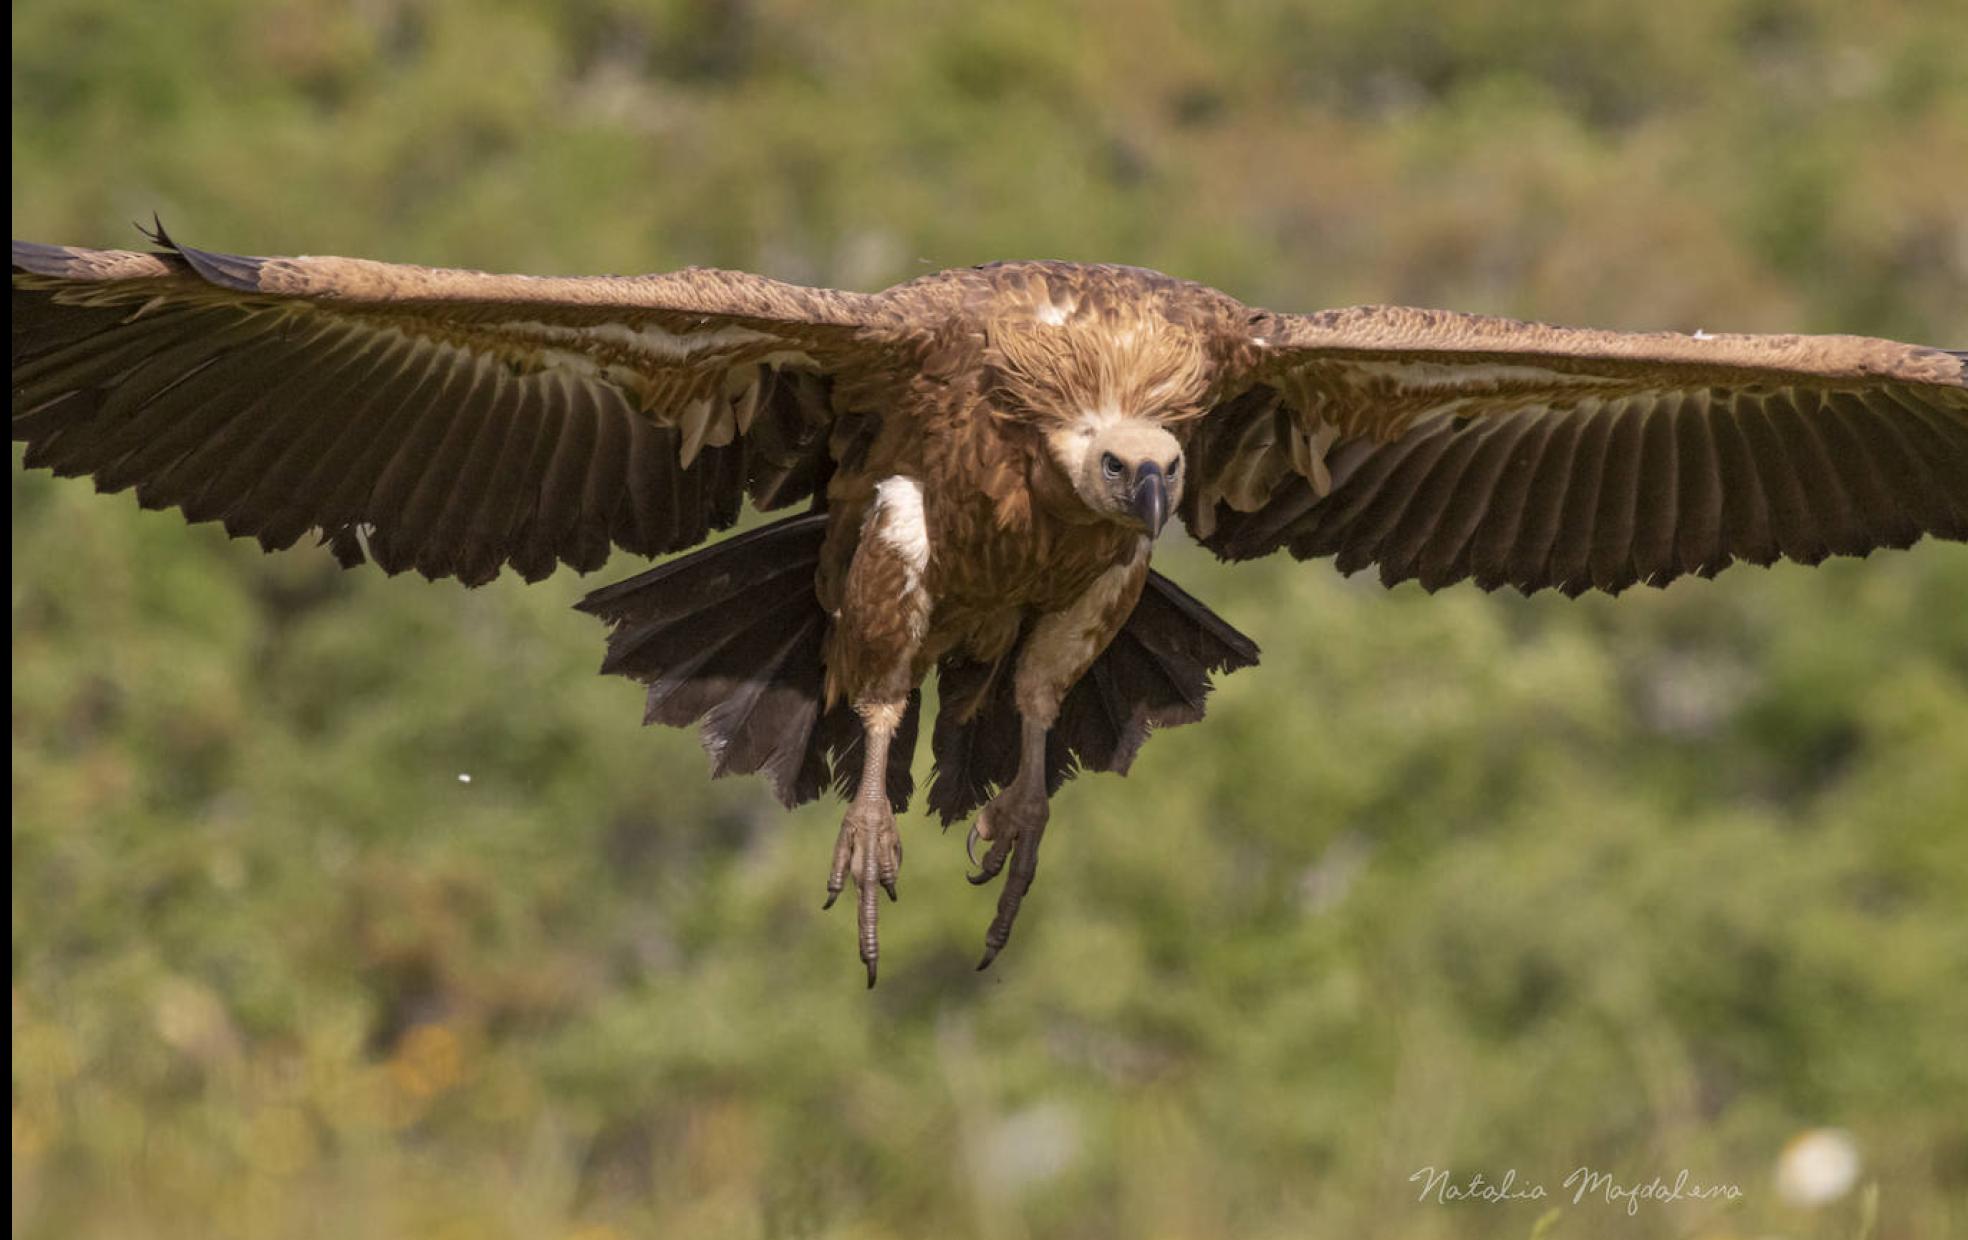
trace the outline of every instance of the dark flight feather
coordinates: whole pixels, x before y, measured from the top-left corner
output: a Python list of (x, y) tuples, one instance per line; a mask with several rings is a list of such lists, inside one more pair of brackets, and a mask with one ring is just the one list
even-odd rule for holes
[[(826, 705), (833, 616), (820, 600), (845, 577), (876, 482), (900, 471), (933, 495), (983, 499), (939, 530), (933, 571), (979, 577), (953, 593), (997, 607), (999, 571), (1030, 595), (984, 655), (961, 644), (942, 657), (929, 806), (949, 822), (1014, 778), (1019, 730), (1010, 670), (1035, 613), (1068, 605), (1127, 539), (1080, 524), (1042, 555), (1016, 541), (1041, 501), (1043, 443), (1097, 407), (1167, 426), (1188, 449), (1181, 517), (1220, 556), (1332, 556), (1345, 572), (1374, 566), (1385, 583), (1612, 591), (1784, 557), (1803, 561), (1968, 534), (1968, 355), (1863, 338), (1599, 332), (1393, 306), (1278, 315), (1158, 273), (1113, 266), (1015, 262), (939, 273), (869, 296), (702, 268), (642, 277), (530, 278), (333, 258), (237, 256), (179, 245), (157, 224), (150, 253), (13, 243), (13, 432), (28, 465), (77, 476), (282, 548), (313, 532), (338, 560), (482, 583), (508, 567), (533, 580), (563, 565), (590, 571), (616, 547), (647, 556), (680, 551), (737, 522), (743, 507), (812, 509), (591, 593), (581, 606), (611, 624), (606, 669), (645, 683), (648, 721), (702, 728), (715, 773), (760, 772), (789, 805), (856, 780), (863, 733), (847, 704)], [(1046, 753), (1049, 789), (1081, 769), (1125, 771), (1152, 729), (1200, 719), (1212, 675), (1255, 663), (1256, 647), (1164, 578), (1151, 573), (1133, 612), (1061, 701)], [(919, 707), (912, 695), (890, 754), (888, 794), (905, 804)]]
[[(1152, 730), (1200, 721), (1214, 674), (1227, 674), (1258, 663), (1257, 645), (1161, 574), (1150, 572), (1140, 599), (1117, 636), (1067, 694), (1048, 742), (1046, 782), (1049, 794), (1082, 769), (1125, 774)], [(956, 658), (938, 665), (938, 688), (942, 703), (933, 734), (934, 767), (928, 806), (946, 825), (970, 814), (1017, 774), (1020, 728), (1010, 675), (992, 665)]]

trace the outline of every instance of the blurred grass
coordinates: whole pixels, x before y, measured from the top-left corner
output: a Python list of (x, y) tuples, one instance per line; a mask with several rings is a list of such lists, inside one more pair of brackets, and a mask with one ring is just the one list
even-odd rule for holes
[[(1955, 1236), (1968, 1230), (1968, 621), (1968, 549), (1954, 544), (1581, 602), (1381, 589), (1315, 565), (1222, 566), (1172, 545), (1162, 567), (1265, 645), (1264, 667), (1224, 682), (1206, 724), (1156, 738), (1129, 779), (1083, 779), (1060, 794), (1044, 884), (993, 972), (970, 972), (991, 900), (960, 883), (961, 846), (917, 815), (880, 989), (859, 989), (847, 923), (816, 908), (836, 806), (782, 815), (756, 784), (709, 784), (692, 737), (636, 729), (636, 689), (594, 677), (600, 631), (566, 608), (593, 580), (461, 588), (340, 572), (318, 551), (272, 555), (15, 466), (13, 490), (13, 1225), (20, 1236), (1353, 1236)], [(714, 5), (31, 1), (13, 7), (13, 232), (42, 240), (126, 245), (153, 207), (189, 242), (248, 252), (332, 252), (541, 272), (653, 270), (702, 261), (869, 289), (946, 264), (1042, 255), (1154, 265), (1283, 309), (1385, 299), (1631, 328), (1866, 331), (1961, 347), (1968, 331), (1968, 13), (1951, 3), (1333, 4)], [(1808, 1213), (1776, 1199), (1771, 1165), (1789, 1135), (1825, 1122), (1854, 1132), (1875, 1190)], [(1735, 1204), (1574, 1205), (1557, 1183), (1575, 1166), (1742, 1186)], [(1407, 1176), (1424, 1165), (1545, 1181), (1557, 1202), (1424, 1205)]]

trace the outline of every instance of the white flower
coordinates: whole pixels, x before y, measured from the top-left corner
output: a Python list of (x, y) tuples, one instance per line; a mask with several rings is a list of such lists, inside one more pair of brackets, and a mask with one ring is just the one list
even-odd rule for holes
[(1843, 1129), (1817, 1128), (1803, 1131), (1790, 1140), (1779, 1155), (1776, 1172), (1778, 1194), (1787, 1204), (1805, 1208), (1818, 1208), (1846, 1195), (1857, 1180), (1861, 1165), (1860, 1153), (1851, 1135)]

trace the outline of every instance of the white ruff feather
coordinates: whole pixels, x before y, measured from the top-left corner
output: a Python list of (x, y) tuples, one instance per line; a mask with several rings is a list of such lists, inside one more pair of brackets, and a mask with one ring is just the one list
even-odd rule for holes
[(895, 474), (876, 484), (876, 500), (869, 519), (878, 537), (897, 552), (909, 571), (909, 587), (914, 590), (926, 570), (930, 554), (930, 543), (925, 514), (922, 487), (918, 480)]

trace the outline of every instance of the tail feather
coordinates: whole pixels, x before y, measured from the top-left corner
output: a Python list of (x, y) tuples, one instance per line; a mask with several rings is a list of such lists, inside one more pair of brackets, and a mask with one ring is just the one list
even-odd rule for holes
[(789, 598), (810, 584), (809, 574), (790, 573), (763, 579), (750, 588), (705, 603), (684, 615), (665, 619), (619, 621), (602, 668), (603, 674), (650, 676), (741, 642), (753, 632), (775, 632), (773, 622)]
[(995, 788), (1004, 786), (1015, 776), (1019, 762), (1019, 726), (1009, 675), (998, 675), (999, 666), (948, 656), (939, 663), (937, 675), (941, 703), (932, 733), (933, 768), (927, 804), (946, 826), (980, 807)]
[[(762, 773), (778, 799), (790, 808), (830, 790), (851, 796), (863, 765), (863, 728), (846, 703), (824, 710), (823, 642), (828, 620), (811, 588), (825, 533), (826, 515), (813, 514), (766, 525), (593, 592), (577, 606), (611, 624), (603, 670), (646, 685), (645, 723), (700, 727), (714, 775)], [(1049, 793), (1083, 769), (1126, 773), (1151, 731), (1202, 719), (1212, 675), (1255, 665), (1257, 646), (1167, 579), (1153, 572), (1126, 626), (1068, 694), (1048, 741), (1046, 780)], [(1020, 728), (1010, 668), (1017, 650), (995, 665), (947, 657), (937, 669), (942, 703), (931, 738), (935, 761), (927, 802), (946, 824), (971, 814), (1018, 773)], [(913, 693), (890, 750), (886, 783), (895, 810), (905, 810), (914, 790), (911, 767), (920, 721), (920, 693)]]
[[(1046, 781), (1049, 794), (1082, 769), (1125, 774), (1152, 730), (1202, 719), (1213, 673), (1228, 673), (1257, 664), (1257, 645), (1165, 577), (1151, 571), (1140, 600), (1123, 629), (1068, 694), (1048, 739)], [(1017, 775), (1020, 727), (1011, 676), (1000, 674), (1002, 667), (946, 658), (937, 671), (942, 700), (932, 742), (936, 762), (927, 804), (947, 824), (970, 814)]]
[(675, 620), (768, 577), (796, 568), (811, 574), (817, 563), (826, 528), (826, 514), (816, 513), (776, 522), (726, 539), (631, 577), (590, 592), (575, 607), (609, 622)]
[(797, 738), (801, 749), (817, 715), (817, 702), (802, 692), (803, 684), (793, 656), (807, 641), (809, 634), (817, 638), (821, 626), (811, 617), (782, 633), (775, 628), (776, 646), (764, 652), (749, 674), (727, 695), (705, 713), (704, 737), (713, 761), (714, 778), (732, 771), (758, 771), (770, 767), (781, 743)]
[[(644, 722), (683, 727), (700, 724), (713, 775), (762, 773), (778, 799), (789, 807), (816, 798), (831, 787), (848, 796), (859, 778), (862, 747), (861, 722), (844, 703), (824, 712), (822, 646), (827, 619), (811, 588), (826, 528), (825, 514), (813, 514), (761, 527), (590, 593), (577, 607), (612, 624), (602, 673), (623, 675), (647, 685)], [(914, 695), (890, 751), (886, 785), (896, 810), (905, 810), (914, 787), (910, 771), (920, 700)]]

